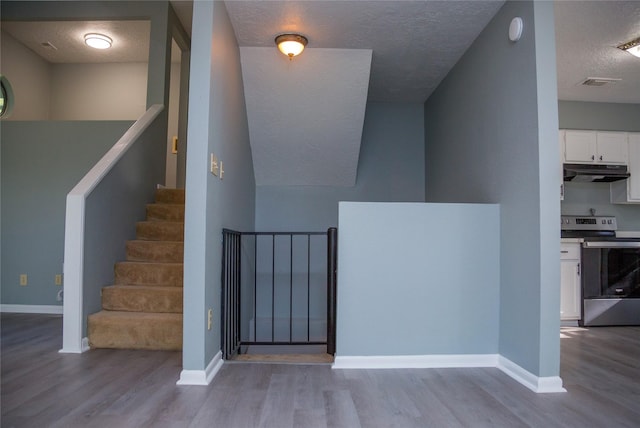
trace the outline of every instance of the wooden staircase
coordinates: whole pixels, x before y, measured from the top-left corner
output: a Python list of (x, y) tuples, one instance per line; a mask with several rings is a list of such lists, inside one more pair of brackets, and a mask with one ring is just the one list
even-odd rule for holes
[(151, 350), (182, 350), (183, 312), (183, 245), (184, 223), (184, 189), (157, 189), (154, 204), (148, 204), (146, 210), (147, 220), (136, 224), (136, 240), (126, 242), (126, 261), (116, 263), (114, 271), (114, 285), (102, 288), (102, 311), (88, 316), (88, 333), (89, 345), (93, 348), (144, 349)]

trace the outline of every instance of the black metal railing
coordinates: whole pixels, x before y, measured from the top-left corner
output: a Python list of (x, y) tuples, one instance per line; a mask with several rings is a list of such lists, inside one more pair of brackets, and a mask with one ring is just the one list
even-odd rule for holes
[(221, 332), (223, 355), (228, 356), (237, 354), (240, 348), (240, 315), (239, 310), (241, 302), (241, 233), (225, 229), (223, 233), (222, 274), (222, 293), (221, 297), (222, 305), (222, 315)]
[[(223, 358), (228, 359), (239, 353), (246, 352), (247, 347), (253, 345), (326, 345), (328, 354), (335, 354), (335, 313), (337, 249), (337, 229), (332, 228), (325, 232), (240, 232), (223, 229), (222, 289), (222, 342)], [(326, 328), (321, 327), (326, 322)]]

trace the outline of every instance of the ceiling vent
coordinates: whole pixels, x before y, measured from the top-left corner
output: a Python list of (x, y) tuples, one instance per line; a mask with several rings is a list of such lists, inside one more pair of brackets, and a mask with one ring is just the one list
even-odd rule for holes
[(608, 84), (614, 84), (617, 82), (623, 80), (619, 78), (610, 78), (594, 77), (590, 77), (585, 79), (585, 80), (581, 82), (581, 85), (590, 86), (604, 86)]
[(47, 41), (45, 42), (41, 42), (41, 46), (47, 49), (50, 49), (57, 50), (57, 46), (56, 48), (51, 42)]

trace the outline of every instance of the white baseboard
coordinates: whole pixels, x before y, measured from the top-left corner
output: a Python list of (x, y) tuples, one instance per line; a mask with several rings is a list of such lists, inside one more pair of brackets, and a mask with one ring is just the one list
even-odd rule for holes
[(0, 312), (9, 313), (22, 313), (45, 314), (63, 314), (63, 305), (32, 305), (10, 304), (0, 304)]
[(182, 370), (180, 378), (177, 382), (177, 385), (195, 385), (208, 386), (223, 364), (222, 355), (220, 350), (213, 358), (206, 368), (205, 370)]
[(562, 386), (562, 380), (559, 376), (539, 377), (533, 374), (499, 354), (461, 354), (459, 355), (424, 355), (402, 356), (336, 356), (332, 368), (337, 369), (385, 369), (432, 368), (458, 368), (491, 367), (497, 368), (526, 387), (537, 393), (544, 393), (567, 392)]
[(498, 362), (497, 368), (512, 378), (536, 393), (547, 393), (566, 392), (566, 389), (561, 385), (563, 384), (562, 379), (558, 376), (540, 377), (535, 375), (508, 359), (500, 355)]
[(400, 356), (336, 356), (332, 368), (337, 369), (378, 369), (401, 368), (443, 368), (466, 367), (497, 367), (499, 354), (461, 354), (459, 355), (422, 355)]
[(71, 353), (78, 354), (86, 352), (90, 350), (91, 349), (89, 345), (88, 339), (89, 338), (85, 337), (81, 339), (81, 348), (79, 349), (69, 349), (63, 348), (58, 351), (60, 353)]

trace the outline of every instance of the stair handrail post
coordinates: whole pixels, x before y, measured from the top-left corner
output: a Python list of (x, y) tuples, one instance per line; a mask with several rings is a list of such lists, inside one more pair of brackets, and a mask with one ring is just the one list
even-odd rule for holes
[(337, 281), (337, 253), (338, 249), (337, 234), (337, 228), (332, 227), (327, 230), (327, 353), (331, 355), (335, 355), (336, 349), (336, 303)]

